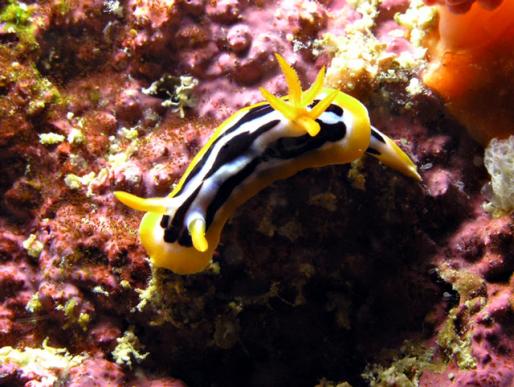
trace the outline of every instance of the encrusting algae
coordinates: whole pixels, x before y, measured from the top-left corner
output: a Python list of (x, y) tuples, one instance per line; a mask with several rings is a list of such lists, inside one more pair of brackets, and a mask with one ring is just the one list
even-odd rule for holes
[(120, 365), (126, 365), (131, 369), (133, 365), (133, 362), (138, 363), (142, 362), (150, 353), (141, 352), (144, 348), (137, 337), (134, 332), (134, 327), (132, 326), (127, 330), (125, 331), (122, 337), (116, 339), (117, 345), (112, 352), (112, 356), (116, 363)]
[(71, 355), (66, 348), (59, 348), (48, 345), (48, 338), (43, 341), (41, 348), (34, 348), (26, 347), (22, 349), (16, 349), (9, 346), (0, 348), (0, 363), (5, 364), (9, 364), (18, 366), (23, 374), (31, 375), (29, 374), (39, 375), (41, 385), (53, 386), (61, 383), (66, 379), (70, 369), (82, 363), (89, 356), (85, 355)]

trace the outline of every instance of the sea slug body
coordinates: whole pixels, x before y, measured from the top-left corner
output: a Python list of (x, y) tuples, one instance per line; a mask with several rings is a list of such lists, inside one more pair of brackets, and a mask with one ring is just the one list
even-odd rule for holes
[(358, 100), (340, 91), (323, 87), (324, 69), (320, 71), (313, 85), (303, 92), (296, 72), (277, 54), (277, 60), (285, 76), (289, 89), (288, 97), (277, 98), (262, 88), (261, 92), (266, 101), (241, 109), (222, 123), (195, 157), (175, 188), (167, 197), (143, 199), (125, 192), (114, 192), (116, 198), (129, 207), (146, 212), (140, 224), (140, 235), (142, 243), (155, 266), (169, 269), (179, 274), (192, 274), (204, 270), (209, 263), (218, 244), (223, 226), (237, 207), (274, 181), (289, 177), (304, 169), (351, 162), (366, 153), (375, 157), (384, 164), (417, 180), (421, 180), (414, 163), (392, 140), (371, 126), (367, 110)]

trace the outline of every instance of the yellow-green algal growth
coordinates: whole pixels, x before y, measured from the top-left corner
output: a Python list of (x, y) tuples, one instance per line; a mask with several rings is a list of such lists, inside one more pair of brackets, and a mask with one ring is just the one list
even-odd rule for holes
[(14, 0), (9, 0), (7, 5), (0, 13), (0, 20), (5, 26), (4, 28), (6, 32), (16, 34), (22, 46), (28, 48), (35, 48), (38, 46), (35, 35), (36, 31), (36, 25), (33, 17), (32, 17), (35, 7), (34, 5), (28, 5), (22, 2)]
[[(406, 29), (405, 36), (412, 43), (412, 49), (398, 54), (386, 51), (387, 45), (374, 35), (374, 31), (379, 13), (379, 0), (352, 0), (348, 2), (361, 17), (345, 27), (344, 34), (336, 36), (328, 33), (314, 43), (314, 54), (318, 54), (324, 51), (332, 55), (332, 61), (327, 70), (326, 85), (350, 92), (354, 90), (365, 91), (373, 90), (381, 81), (394, 82), (409, 82), (405, 74), (416, 73), (426, 65), (426, 50), (422, 44), (423, 39), (435, 28), (437, 19), (434, 7), (425, 6), (422, 0), (413, 0), (405, 13), (396, 15), (395, 20)], [(414, 91), (411, 84), (410, 92)]]
[[(144, 289), (135, 289), (139, 294), (139, 302), (136, 306), (133, 312), (137, 311), (141, 312), (148, 307), (152, 309), (154, 313), (158, 316), (150, 321), (151, 326), (152, 325), (158, 326), (168, 322), (174, 323), (174, 320), (171, 306), (166, 301), (168, 297), (164, 295), (171, 296), (173, 293), (167, 290), (175, 290), (181, 287), (178, 283), (177, 285), (168, 282), (165, 272), (152, 266), (152, 275), (147, 287)], [(173, 288), (167, 289), (168, 284)], [(182, 280), (178, 280), (179, 284)]]
[(88, 327), (91, 317), (88, 313), (81, 312), (77, 314), (77, 309), (78, 303), (75, 298), (71, 298), (63, 305), (57, 305), (55, 309), (61, 311), (63, 311), (67, 321), (64, 325), (62, 329), (67, 329), (73, 324), (77, 324), (81, 327), (83, 331), (87, 331)]
[(26, 250), (28, 255), (34, 258), (38, 258), (44, 247), (44, 244), (40, 241), (38, 240), (36, 235), (31, 233), (27, 239), (23, 241), (22, 245), (25, 250)]
[(64, 179), (64, 182), (67, 187), (72, 190), (78, 190), (84, 187), (86, 188), (86, 197), (93, 197), (93, 186), (97, 185), (101, 185), (107, 179), (109, 172), (106, 168), (102, 168), (97, 175), (95, 172), (91, 172), (83, 176), (78, 176), (74, 174), (67, 174)]
[(345, 381), (338, 382), (329, 380), (325, 378), (322, 378), (317, 385), (313, 386), (316, 387), (351, 387), (353, 386), (349, 383)]
[(393, 59), (393, 55), (385, 51), (386, 45), (377, 39), (372, 32), (378, 12), (378, 1), (356, 1), (352, 4), (357, 12), (361, 14), (361, 18), (346, 27), (344, 35), (338, 36), (331, 34), (325, 34), (314, 46), (320, 51), (325, 50), (333, 55), (331, 64), (327, 69), (326, 84), (331, 87), (349, 91), (358, 87), (359, 82), (366, 84), (373, 80), (382, 69), (389, 67)]
[(413, 50), (409, 52), (401, 53), (397, 60), (404, 65), (410, 65), (414, 67), (423, 64), (426, 56), (427, 50), (424, 46), (424, 40), (437, 27), (437, 8), (432, 6), (427, 6), (423, 0), (411, 0), (408, 8), (405, 13), (397, 13), (394, 20), (400, 25), (406, 28), (407, 32), (406, 37), (412, 45)]
[[(178, 276), (167, 270), (157, 268), (151, 265), (152, 275), (146, 289), (135, 289), (139, 296), (139, 302), (130, 312), (144, 312), (149, 315), (149, 324), (153, 326), (160, 326), (166, 324), (170, 324), (177, 328), (183, 328), (192, 324), (195, 319), (202, 319), (205, 312), (205, 300), (193, 293), (190, 293), (187, 289), (188, 279), (183, 276)], [(219, 265), (213, 264), (206, 269), (206, 273), (213, 275), (219, 275)]]
[[(446, 320), (439, 331), (437, 339), (437, 343), (440, 347), (448, 360), (454, 360), (460, 368), (465, 369), (475, 368), (477, 364), (472, 352), (471, 343), (471, 332), (470, 327), (473, 323), (472, 318), (486, 305), (487, 299), (487, 291), (484, 281), (477, 275), (464, 270), (456, 270), (444, 265), (438, 269), (439, 276), (447, 282), (452, 284), (453, 289), (458, 292), (460, 299), (459, 305), (451, 309)], [(456, 327), (457, 315), (459, 322), (459, 328)]]
[(87, 357), (86, 355), (71, 355), (66, 348), (62, 348), (52, 347), (47, 344), (48, 338), (42, 344), (42, 348), (28, 348), (18, 349), (8, 346), (0, 348), (0, 364), (13, 364), (20, 368), (24, 374), (34, 374), (41, 377), (38, 385), (45, 386), (52, 386), (61, 385), (66, 378), (70, 368), (80, 365)]
[(85, 142), (85, 137), (83, 133), (80, 129), (74, 128), (73, 127), (67, 137), (67, 140), (70, 144), (77, 145), (81, 144)]
[(476, 361), (472, 353), (471, 342), (471, 338), (469, 334), (459, 335), (455, 323), (457, 319), (457, 308), (453, 308), (450, 312), (448, 317), (440, 331), (437, 338), (437, 344), (442, 348), (445, 355), (448, 359), (454, 359), (459, 367), (462, 369), (469, 369), (476, 368)]
[(44, 145), (55, 145), (60, 143), (64, 141), (66, 137), (60, 134), (50, 132), (48, 133), (43, 133), (39, 134), (39, 142)]
[(25, 307), (26, 310), (31, 313), (36, 313), (42, 309), (42, 304), (40, 299), (39, 298), (39, 293), (37, 292), (32, 295), (30, 299), (27, 303)]
[(441, 367), (432, 363), (433, 351), (417, 344), (406, 342), (399, 348), (399, 352), (392, 355), (392, 360), (388, 361), (388, 365), (377, 363), (367, 365), (361, 376), (373, 387), (378, 386), (391, 386), (414, 387), (419, 386), (419, 380), (424, 370), (435, 370)]
[[(25, 85), (22, 88), (26, 94), (28, 102), (24, 109), (25, 113), (29, 116), (33, 116), (41, 113), (52, 104), (61, 104), (63, 99), (57, 87), (51, 82), (40, 74), (34, 63), (22, 64), (16, 61), (12, 61), (8, 66), (0, 69), (0, 86), (11, 88), (13, 84)], [(40, 142), (44, 144), (59, 143), (65, 139), (58, 134), (52, 132), (40, 134)], [(12, 52), (8, 53), (5, 46), (0, 45), (3, 54), (12, 55)], [(55, 142), (58, 137), (59, 141)], [(11, 112), (8, 114), (15, 114)]]
[(116, 363), (120, 365), (126, 365), (130, 368), (132, 368), (133, 362), (139, 363), (145, 359), (149, 354), (148, 352), (143, 353), (144, 347), (140, 342), (137, 336), (135, 335), (133, 325), (124, 333), (123, 337), (117, 338), (117, 345), (112, 353), (113, 358)]

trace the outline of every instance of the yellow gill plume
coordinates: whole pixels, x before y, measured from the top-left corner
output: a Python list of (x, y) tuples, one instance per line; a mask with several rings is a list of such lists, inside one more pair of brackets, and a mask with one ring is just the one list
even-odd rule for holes
[(288, 97), (288, 101), (275, 96), (263, 88), (259, 89), (261, 93), (268, 103), (276, 110), (283, 114), (296, 127), (306, 132), (312, 136), (316, 136), (320, 130), (320, 126), (315, 120), (327, 109), (338, 94), (337, 89), (331, 92), (314, 106), (311, 110), (307, 110), (307, 106), (311, 104), (322, 88), (325, 74), (324, 66), (319, 72), (315, 81), (309, 89), (302, 93), (300, 81), (296, 72), (285, 60), (285, 59), (276, 52), (275, 56), (284, 75), (289, 90)]

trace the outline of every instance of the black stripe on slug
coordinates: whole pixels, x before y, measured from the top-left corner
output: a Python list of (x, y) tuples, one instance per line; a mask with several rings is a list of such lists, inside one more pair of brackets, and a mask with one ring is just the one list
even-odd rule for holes
[(180, 189), (175, 195), (175, 197), (180, 195), (183, 191), (189, 181), (201, 171), (206, 162), (209, 158), (214, 148), (223, 138), (232, 133), (238, 129), (244, 124), (258, 118), (262, 117), (267, 114), (271, 113), (274, 109), (268, 104), (263, 104), (265, 105), (258, 106), (251, 109), (236, 122), (232, 126), (228, 128), (215, 140), (211, 146), (203, 156), (201, 160), (199, 160), (187, 177)]
[(180, 235), (177, 241), (181, 246), (188, 247), (192, 247), (193, 245), (191, 235), (190, 235), (188, 230), (185, 228)]
[(174, 215), (169, 227), (164, 231), (164, 241), (168, 243), (174, 243), (180, 236), (183, 231), (184, 227), (184, 219), (189, 208), (191, 204), (200, 192), (202, 185), (200, 185), (182, 204), (178, 209)]
[(170, 216), (168, 215), (163, 215), (163, 216), (160, 223), (161, 228), (167, 228), (170, 218)]
[(343, 109), (339, 106), (335, 104), (332, 104), (324, 111), (333, 113), (340, 117), (343, 116)]
[(330, 125), (317, 120), (320, 125), (321, 129), (317, 136), (306, 135), (292, 138), (282, 138), (276, 141), (265, 150), (261, 156), (255, 158), (236, 174), (227, 179), (220, 187), (213, 200), (207, 208), (206, 219), (206, 228), (210, 226), (215, 216), (218, 211), (230, 197), (234, 189), (242, 184), (248, 177), (252, 175), (260, 163), (265, 163), (274, 159), (291, 159), (319, 148), (328, 142), (336, 142), (344, 138), (346, 132), (346, 128), (343, 122)]
[(255, 170), (261, 161), (260, 157), (254, 159), (236, 174), (227, 179), (220, 187), (215, 196), (213, 200), (208, 207), (206, 215), (206, 221), (207, 229), (211, 224), (217, 212), (229, 198), (233, 190), (237, 187), (252, 174)]
[(176, 241), (177, 237), (173, 231), (173, 230), (168, 228), (164, 230), (163, 238), (165, 242), (170, 243), (172, 243)]
[(274, 158), (277, 159), (290, 159), (316, 149), (328, 142), (335, 142), (343, 139), (346, 134), (346, 127), (344, 122), (340, 121), (334, 124), (327, 124), (318, 119), (317, 121), (320, 125), (320, 133), (316, 136), (312, 137), (308, 134), (298, 137), (282, 138), (278, 140), (273, 144), (267, 148), (263, 155), (263, 159), (266, 160)]
[(205, 178), (206, 179), (212, 175), (224, 165), (229, 164), (242, 155), (246, 154), (258, 137), (275, 127), (281, 120), (274, 120), (263, 125), (257, 130), (250, 134), (245, 132), (233, 138), (232, 140), (221, 147), (215, 160)]
[[(335, 104), (330, 104), (329, 107), (324, 111), (327, 112), (332, 113), (340, 117), (342, 117), (344, 112), (342, 108), (339, 105)], [(319, 99), (315, 99), (308, 107), (311, 109), (313, 109), (320, 101)]]
[(370, 154), (371, 155), (379, 156), (382, 154), (377, 150), (373, 148), (369, 147), (368, 147), (366, 151), (366, 153)]
[[(247, 153), (256, 139), (264, 133), (276, 126), (281, 120), (274, 120), (263, 125), (258, 129), (251, 133), (245, 132), (235, 137), (221, 148), (210, 170), (205, 176), (204, 181), (214, 174), (224, 165), (231, 163), (238, 157)], [(165, 232), (165, 242), (172, 243), (178, 240), (179, 244), (187, 247), (192, 246), (192, 241), (186, 226), (184, 225), (185, 221), (185, 217), (190, 207), (194, 200), (200, 193), (203, 185), (200, 185), (182, 204), (175, 214), (169, 227), (170, 231)]]
[(385, 144), (386, 142), (382, 135), (377, 131), (372, 128), (371, 129), (371, 135), (380, 142), (384, 143)]
[(310, 109), (312, 109), (316, 104), (320, 102), (320, 100), (319, 99), (315, 99), (311, 104), (307, 106)]
[(228, 128), (220, 135), (216, 141), (227, 135), (232, 133), (244, 124), (253, 120), (261, 117), (274, 111), (274, 109), (268, 104), (264, 104), (251, 109), (236, 122), (232, 127)]

